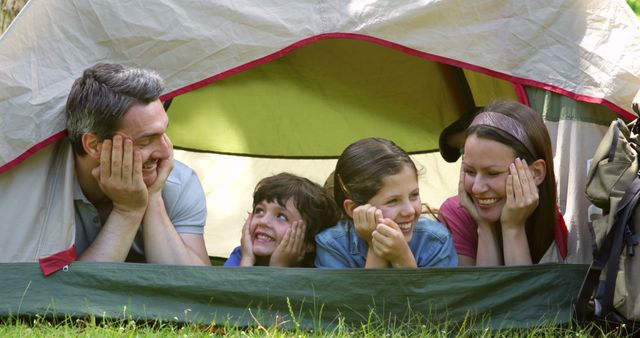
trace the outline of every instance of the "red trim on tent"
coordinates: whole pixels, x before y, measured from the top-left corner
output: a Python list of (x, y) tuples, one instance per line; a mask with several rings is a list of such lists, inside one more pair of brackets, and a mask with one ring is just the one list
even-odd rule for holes
[(636, 116), (613, 103), (605, 99), (578, 94), (550, 84), (509, 75), (464, 62), (424, 52), (398, 44), (394, 42), (366, 35), (351, 33), (326, 33), (307, 38), (296, 42), (276, 52), (194, 83), (165, 94), (161, 96), (161, 100), (166, 100), (188, 92), (223, 79), (235, 74), (240, 73), (284, 56), (293, 51), (299, 48), (321, 40), (341, 38), (366, 41), (378, 44), (403, 52), (407, 54), (458, 67), (467, 69), (505, 80), (521, 86), (532, 86), (555, 92), (571, 98), (575, 100), (591, 103), (600, 104), (616, 112), (622, 116), (629, 119), (634, 119)]
[(41, 142), (36, 144), (17, 157), (13, 160), (0, 167), (0, 174), (1, 174), (16, 166), (38, 151), (68, 135), (67, 130), (63, 130), (49, 137)]
[(76, 260), (77, 257), (75, 245), (70, 248), (56, 253), (47, 257), (41, 258), (39, 260), (40, 267), (46, 277), (64, 268)]
[(514, 89), (515, 92), (520, 102), (525, 105), (530, 107), (530, 103), (529, 98), (526, 92), (525, 86), (521, 84), (517, 83), (513, 83)]
[[(299, 48), (321, 40), (341, 38), (366, 41), (378, 44), (415, 56), (450, 65), (471, 70), (508, 81), (521, 86), (532, 86), (555, 92), (569, 97), (575, 100), (603, 105), (628, 119), (635, 120), (636, 116), (613, 103), (602, 98), (592, 97), (574, 93), (556, 86), (509, 75), (464, 62), (424, 52), (398, 44), (394, 42), (366, 35), (351, 33), (325, 33), (303, 39), (271, 54), (247, 63), (162, 95), (160, 99), (164, 101), (223, 79), (235, 74), (243, 72), (282, 57)], [(16, 166), (37, 151), (65, 136), (66, 130), (53, 135), (32, 147), (8, 163), (0, 167), (0, 174)]]
[(556, 215), (556, 226), (554, 230), (554, 238), (562, 258), (566, 258), (568, 253), (568, 230), (562, 214), (558, 208)]

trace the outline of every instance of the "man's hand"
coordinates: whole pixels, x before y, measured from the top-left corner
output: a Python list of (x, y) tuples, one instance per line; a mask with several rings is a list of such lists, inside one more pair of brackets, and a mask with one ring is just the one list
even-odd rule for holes
[(295, 266), (299, 266), (303, 259), (306, 252), (304, 242), (304, 237), (306, 230), (306, 226), (303, 220), (299, 220), (292, 223), (291, 229), (288, 229), (279, 245), (272, 254), (270, 259), (269, 266), (279, 266), (284, 267)]
[(168, 147), (169, 151), (169, 156), (165, 159), (159, 161), (157, 169), (158, 174), (155, 181), (152, 185), (148, 187), (149, 195), (153, 195), (161, 192), (172, 170), (174, 165), (173, 146), (167, 134), (162, 134), (162, 141), (166, 143)]
[(353, 218), (355, 229), (358, 235), (359, 236), (368, 243), (371, 244), (372, 234), (375, 230), (379, 221), (383, 217), (382, 211), (373, 206), (369, 204), (365, 204), (354, 209), (353, 214)]
[(124, 214), (144, 212), (147, 206), (148, 198), (148, 190), (143, 180), (142, 171), (142, 161), (141, 154), (133, 149), (133, 142), (129, 139), (125, 139), (120, 135), (115, 135), (112, 140), (103, 140), (99, 166), (92, 170), (92, 174), (97, 181), (101, 189), (105, 194), (113, 203), (113, 211)]

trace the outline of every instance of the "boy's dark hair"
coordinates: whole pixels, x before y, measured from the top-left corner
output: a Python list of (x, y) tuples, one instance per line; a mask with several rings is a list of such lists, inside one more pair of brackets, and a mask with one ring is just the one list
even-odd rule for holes
[(306, 231), (304, 239), (305, 243), (310, 244), (314, 244), (314, 236), (323, 230), (336, 224), (339, 218), (339, 213), (334, 201), (319, 184), (313, 182), (309, 179), (288, 173), (281, 173), (268, 177), (264, 178), (256, 185), (253, 196), (253, 208), (262, 201), (273, 202), (277, 203), (283, 207), (290, 198), (293, 198), (293, 204), (301, 215), (306, 225)]

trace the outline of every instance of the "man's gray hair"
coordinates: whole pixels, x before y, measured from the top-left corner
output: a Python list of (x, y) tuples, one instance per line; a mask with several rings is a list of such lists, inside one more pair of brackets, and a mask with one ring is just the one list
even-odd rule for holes
[(82, 137), (84, 133), (90, 132), (95, 134), (101, 140), (112, 138), (120, 126), (125, 113), (133, 106), (137, 104), (146, 105), (158, 99), (164, 89), (164, 83), (160, 76), (152, 71), (130, 67), (118, 64), (98, 63), (84, 71), (82, 76), (75, 81), (70, 91), (65, 108), (66, 122), (69, 138), (75, 153), (79, 155), (87, 154), (82, 145)]

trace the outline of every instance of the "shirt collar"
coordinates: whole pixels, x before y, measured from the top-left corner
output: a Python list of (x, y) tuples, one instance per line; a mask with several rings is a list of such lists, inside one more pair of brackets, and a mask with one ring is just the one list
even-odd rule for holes
[(90, 203), (84, 194), (79, 183), (77, 176), (77, 174), (74, 174), (74, 200), (79, 200), (85, 203), (90, 204)]

